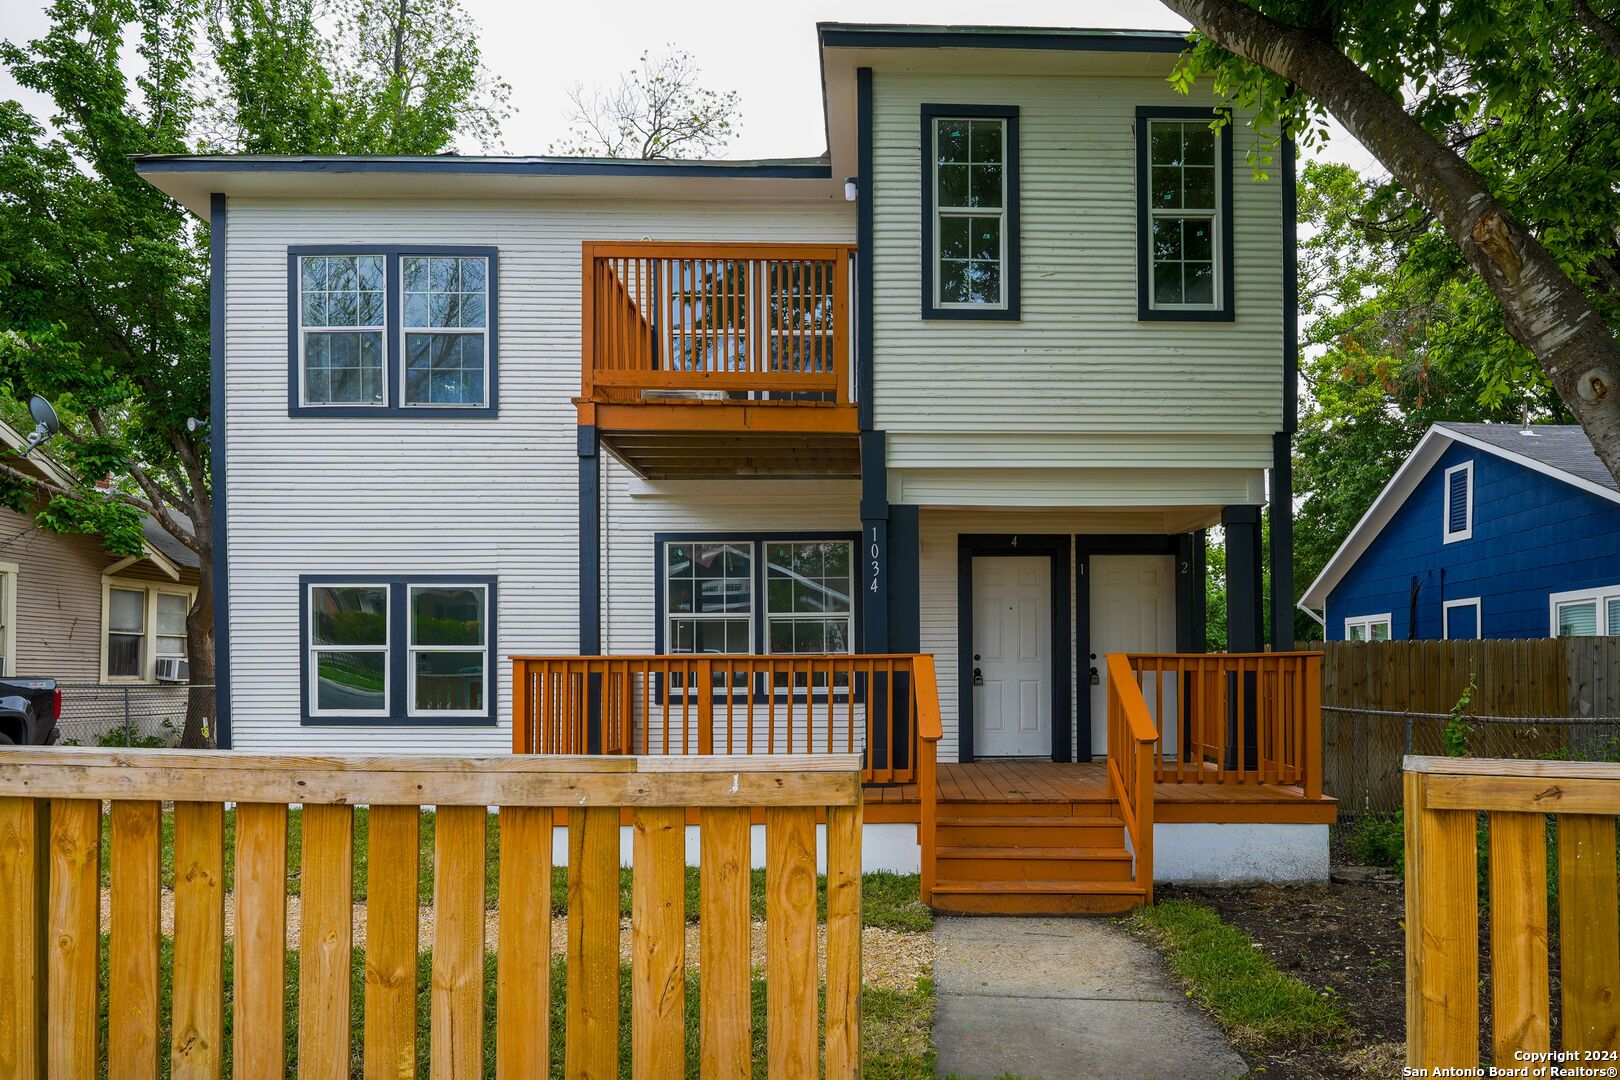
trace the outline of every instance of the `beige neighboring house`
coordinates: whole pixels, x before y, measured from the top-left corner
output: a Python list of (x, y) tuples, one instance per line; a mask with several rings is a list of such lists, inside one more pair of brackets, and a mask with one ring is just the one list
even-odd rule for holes
[[(151, 520), (146, 520), (143, 553), (137, 557), (110, 553), (98, 537), (60, 534), (37, 525), (30, 516), (0, 507), (0, 673), (7, 677), (52, 677), (65, 687), (61, 722), (64, 738), (90, 742), (104, 728), (124, 723), (126, 697), (140, 727), (162, 726), (154, 712), (171, 713), (184, 695), (155, 689), (187, 681), (185, 616), (197, 593), (198, 557)], [(12, 466), (58, 484), (71, 484), (71, 476), (37, 448), (27, 459), (11, 458)], [(23, 435), (0, 422), (0, 441), (13, 455), (27, 443)], [(95, 687), (136, 687), (131, 693)]]

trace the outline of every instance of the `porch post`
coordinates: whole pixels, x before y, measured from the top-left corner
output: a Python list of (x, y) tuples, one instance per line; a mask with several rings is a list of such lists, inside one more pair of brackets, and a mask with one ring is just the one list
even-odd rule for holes
[[(862, 632), (861, 651), (865, 653), (885, 653), (889, 651), (889, 585), (890, 569), (889, 546), (889, 508), (887, 500), (885, 434), (880, 431), (862, 431), (860, 438), (862, 469), (861, 520), (861, 540), (856, 553), (861, 569), (857, 581), (861, 594)], [(891, 753), (887, 740), (887, 715), (888, 687), (881, 684), (883, 676), (874, 675), (867, 692), (870, 742), (866, 753), (872, 766), (889, 765)]]
[[(1262, 573), (1260, 511), (1259, 506), (1232, 506), (1225, 509), (1223, 516), (1227, 553), (1227, 594), (1228, 652), (1258, 652), (1262, 646), (1263, 577)], [(1228, 768), (1236, 768), (1237, 725), (1241, 724), (1245, 749), (1243, 767), (1253, 769), (1258, 764), (1256, 692), (1255, 673), (1247, 672), (1241, 676), (1244, 680), (1243, 694), (1237, 694), (1235, 685), (1229, 689), (1228, 699), (1234, 712), (1229, 716)], [(1239, 695), (1244, 703), (1242, 715), (1235, 713)]]
[(1294, 646), (1293, 568), (1291, 435), (1285, 431), (1273, 435), (1273, 461), (1269, 515), (1270, 531), (1271, 604), (1270, 609), (1270, 640), (1274, 651), (1291, 651)]
[[(581, 655), (592, 656), (601, 653), (601, 624), (600, 569), (601, 545), (600, 469), (597, 427), (580, 425), (577, 432), (578, 469), (579, 595), (579, 650)], [(602, 742), (599, 684), (600, 676), (587, 676), (592, 685), (587, 687), (587, 753), (600, 753)]]

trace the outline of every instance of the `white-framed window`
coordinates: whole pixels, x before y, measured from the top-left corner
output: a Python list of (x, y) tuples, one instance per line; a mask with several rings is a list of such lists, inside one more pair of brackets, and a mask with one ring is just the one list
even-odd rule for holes
[(1009, 118), (1002, 116), (935, 116), (931, 118), (932, 147), (930, 182), (933, 208), (932, 233), (933, 307), (939, 310), (1005, 309), (1008, 305), (1009, 222)]
[(747, 654), (754, 651), (754, 543), (749, 541), (666, 542), (664, 551), (665, 641), (669, 653)]
[(1444, 601), (1442, 606), (1443, 626), (1443, 638), (1450, 640), (1463, 640), (1483, 638), (1481, 599), (1476, 597)]
[(1226, 285), (1219, 270), (1223, 264), (1223, 179), (1218, 153), (1221, 136), (1212, 129), (1209, 118), (1150, 118), (1145, 118), (1147, 149), (1146, 176), (1148, 308), (1157, 311), (1216, 311), (1224, 307)]
[(16, 641), (17, 597), (20, 569), (19, 564), (12, 562), (0, 562), (0, 677), (14, 677), (17, 672)]
[(404, 254), (401, 258), (402, 300), (402, 404), (407, 407), (426, 406), (480, 408), (488, 404), (488, 360), (487, 337), (488, 259), (481, 256)]
[(338, 406), (383, 408), (387, 405), (385, 324), (387, 307), (386, 255), (378, 254), (299, 255), (298, 259), (298, 336), (300, 403), (306, 407)]
[(765, 651), (775, 654), (805, 654), (848, 653), (854, 651), (852, 545), (848, 540), (772, 541), (765, 543), (766, 601)]
[(103, 577), (101, 675), (104, 682), (151, 682), (157, 678), (158, 659), (187, 659), (186, 618), (196, 594), (195, 588), (114, 577)]
[(661, 557), (665, 649), (672, 654), (817, 654), (854, 652), (855, 636), (854, 540), (850, 538), (768, 538), (759, 539), (664, 541)]
[(390, 646), (392, 633), (388, 585), (373, 582), (341, 583), (309, 584), (307, 600), (307, 708), (310, 716), (387, 716), (389, 712)]
[(409, 716), (481, 716), (487, 713), (488, 673), (488, 588), (481, 584), (429, 584), (407, 586), (409, 621), (408, 660)]
[(1445, 469), (1443, 488), (1443, 541), (1447, 544), (1471, 538), (1474, 512), (1473, 460)]
[(1385, 641), (1391, 639), (1392, 613), (1385, 614), (1350, 617), (1345, 620), (1345, 641)]
[(1550, 632), (1553, 637), (1588, 636), (1620, 636), (1620, 583), (1593, 589), (1577, 590), (1552, 594), (1549, 598), (1550, 610)]

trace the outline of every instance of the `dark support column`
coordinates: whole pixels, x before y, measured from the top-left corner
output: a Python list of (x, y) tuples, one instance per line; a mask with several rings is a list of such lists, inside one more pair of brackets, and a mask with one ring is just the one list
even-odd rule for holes
[(1294, 646), (1293, 561), (1292, 511), (1293, 492), (1290, 435), (1284, 431), (1274, 434), (1270, 514), (1270, 555), (1271, 583), (1270, 640), (1274, 651), (1290, 651)]
[[(911, 505), (894, 505), (889, 507), (888, 532), (889, 579), (888, 586), (888, 649), (896, 653), (920, 653), (920, 577), (919, 572), (920, 532), (918, 507)], [(911, 736), (909, 709), (897, 719), (896, 766), (903, 768), (910, 765)], [(912, 691), (909, 676), (896, 676), (896, 701), (908, 701)]]
[[(1261, 650), (1262, 617), (1263, 607), (1260, 508), (1256, 506), (1228, 506), (1223, 515), (1227, 554), (1228, 652), (1256, 652)], [(1242, 694), (1244, 708), (1241, 717), (1235, 711), (1239, 695), (1236, 686), (1229, 687), (1229, 699), (1235, 712), (1229, 717), (1228, 768), (1236, 768), (1237, 725), (1242, 724), (1245, 768), (1256, 768), (1258, 763), (1257, 740), (1256, 683), (1254, 673), (1245, 673)]]
[[(1201, 530), (1176, 536), (1176, 651), (1182, 653), (1204, 653), (1207, 647), (1206, 626), (1206, 577), (1205, 532)], [(1179, 716), (1181, 735), (1179, 742), (1185, 760), (1190, 760), (1193, 727), (1201, 698), (1196, 692), (1194, 672), (1185, 672), (1182, 676), (1182, 701), (1186, 704)]]
[[(579, 597), (579, 652), (589, 657), (601, 653), (601, 613), (600, 578), (601, 544), (600, 464), (597, 429), (592, 426), (580, 426), (577, 430), (578, 467)], [(599, 683), (588, 688), (587, 752), (600, 753), (602, 740), (599, 687)]]
[[(860, 567), (857, 581), (861, 594), (862, 630), (861, 651), (868, 654), (889, 652), (889, 602), (891, 587), (890, 528), (886, 473), (886, 443), (882, 431), (862, 431), (861, 436), (862, 483), (860, 509), (862, 521), (861, 540), (856, 552)], [(874, 766), (886, 765), (890, 758), (887, 705), (890, 689), (884, 676), (874, 676), (867, 693), (870, 741), (868, 756)], [(910, 741), (897, 733), (897, 741), (903, 746)]]

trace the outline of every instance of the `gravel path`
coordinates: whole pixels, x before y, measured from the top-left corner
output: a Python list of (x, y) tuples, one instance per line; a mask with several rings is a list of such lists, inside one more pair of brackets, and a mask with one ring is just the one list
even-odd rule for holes
[[(867, 926), (862, 933), (863, 983), (880, 989), (912, 990), (918, 978), (932, 973), (936, 952), (934, 937), (929, 932), (905, 933)], [(300, 896), (287, 896), (287, 948), (298, 949), (300, 937)], [(761, 967), (765, 959), (765, 921), (752, 922), (751, 957), (754, 966)], [(431, 946), (434, 926), (433, 907), (425, 905), (419, 909), (419, 947), (425, 950)], [(164, 889), (161, 897), (160, 914), (161, 933), (171, 937), (174, 930), (173, 892)], [(353, 905), (353, 945), (363, 948), (366, 937), (366, 911), (363, 902)], [(566, 947), (566, 917), (551, 917), (552, 954), (562, 955)], [(688, 967), (697, 968), (699, 953), (699, 927), (689, 923), (686, 930), (686, 955)], [(485, 947), (494, 951), (498, 941), (498, 913), (489, 911), (485, 920)], [(623, 961), (630, 958), (631, 927), (629, 919), (621, 920), (620, 950)], [(110, 923), (110, 890), (103, 888), (100, 895), (101, 925), (104, 930)], [(234, 905), (227, 901), (225, 911), (225, 938), (234, 938)], [(819, 967), (825, 971), (825, 927), (818, 927)]]

